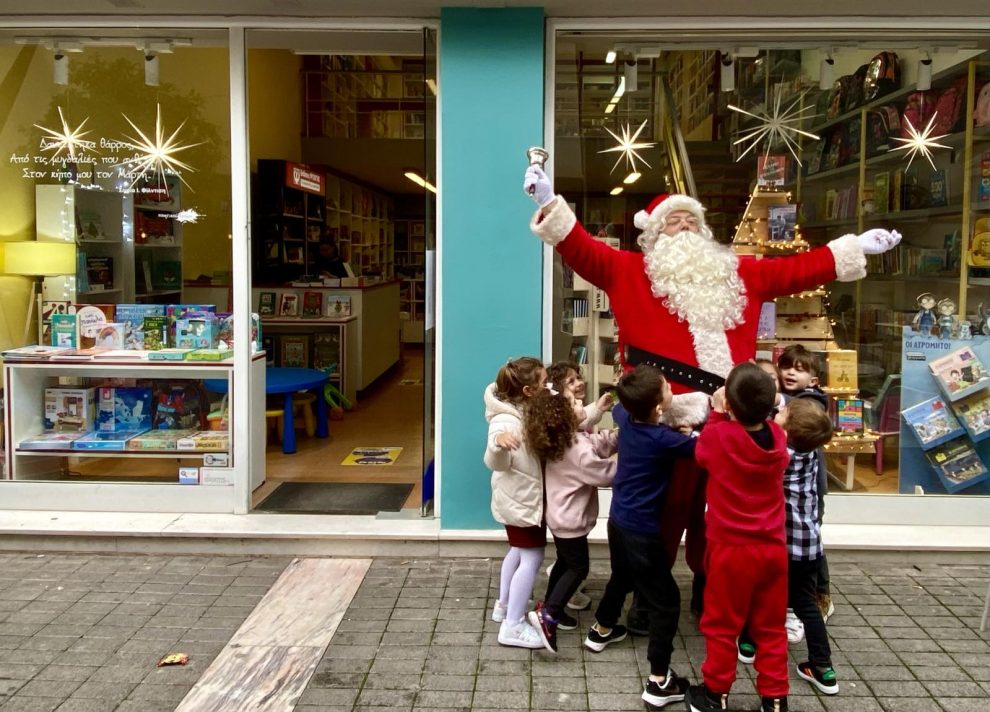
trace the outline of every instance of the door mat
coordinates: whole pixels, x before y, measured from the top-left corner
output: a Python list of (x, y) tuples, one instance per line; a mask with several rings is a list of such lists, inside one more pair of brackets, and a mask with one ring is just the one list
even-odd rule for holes
[(374, 515), (382, 511), (400, 511), (413, 488), (414, 484), (378, 483), (315, 483), (287, 482), (281, 485), (255, 508), (262, 511), (349, 515)]
[(348, 466), (373, 465), (390, 465), (394, 464), (403, 448), (391, 446), (373, 447), (364, 446), (355, 448), (349, 453), (340, 464)]

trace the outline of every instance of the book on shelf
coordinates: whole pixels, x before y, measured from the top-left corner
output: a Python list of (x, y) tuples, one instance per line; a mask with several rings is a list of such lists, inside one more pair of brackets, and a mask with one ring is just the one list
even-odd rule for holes
[(573, 363), (582, 364), (587, 363), (587, 347), (583, 344), (577, 343), (573, 343), (569, 352), (569, 358)]
[(786, 155), (780, 154), (764, 154), (757, 157), (757, 188), (776, 188), (783, 187), (787, 181), (787, 175), (788, 161)]
[(177, 450), (177, 440), (193, 435), (197, 431), (193, 429), (152, 429), (127, 441), (127, 450)]
[(944, 400), (940, 396), (936, 396), (906, 409), (902, 413), (902, 417), (917, 438), (922, 448), (928, 450), (966, 433), (963, 429)]
[(982, 390), (952, 404), (952, 408), (964, 428), (974, 442), (978, 442), (990, 436), (990, 390)]
[(104, 231), (101, 214), (96, 210), (77, 209), (76, 216), (77, 238), (85, 240), (105, 240), (107, 236)]
[(115, 304), (78, 304), (76, 308), (78, 343), (80, 348), (90, 348), (95, 347), (101, 332), (108, 322), (114, 322)]
[(276, 292), (259, 292), (259, 298), (258, 313), (262, 316), (271, 316), (275, 314), (276, 306)]
[(352, 314), (351, 297), (347, 295), (328, 295), (323, 308), (323, 315), (327, 317), (347, 317)]
[(195, 349), (189, 348), (168, 347), (153, 351), (148, 351), (148, 359), (151, 361), (172, 361), (185, 360), (187, 355)]
[(985, 388), (990, 385), (990, 375), (976, 354), (970, 347), (966, 346), (930, 362), (929, 367), (933, 377), (945, 396), (951, 401), (957, 401)]
[(762, 340), (769, 340), (775, 338), (776, 331), (777, 305), (774, 301), (762, 303), (758, 324), (757, 339)]
[(5, 361), (26, 360), (43, 360), (59, 356), (73, 349), (65, 347), (61, 347), (50, 345), (30, 345), (6, 350), (0, 353)]
[(293, 293), (282, 293), (280, 296), (278, 315), (282, 317), (294, 317), (299, 315), (299, 298), (297, 294)]
[(101, 327), (96, 339), (95, 347), (103, 349), (107, 349), (120, 350), (124, 349), (124, 344), (125, 324), (118, 322), (108, 322)]
[(890, 197), (890, 176), (889, 172), (878, 172), (874, 178), (874, 188), (873, 195), (875, 210), (876, 213), (884, 214), (891, 210)]
[(281, 351), (281, 367), (294, 367), (309, 368), (309, 345), (310, 343), (308, 335), (287, 335), (281, 337), (280, 341)]
[(225, 451), (229, 449), (229, 433), (226, 431), (199, 431), (177, 440), (177, 450), (203, 451)]
[(318, 333), (313, 335), (313, 368), (325, 371), (332, 375), (340, 372), (340, 347), (338, 335), (332, 331), (331, 333)]
[(228, 348), (200, 348), (187, 353), (186, 360), (193, 361), (221, 361), (233, 357), (233, 350)]
[(948, 205), (948, 178), (944, 169), (935, 169), (931, 174), (929, 191), (930, 193), (930, 207), (944, 207)]
[(76, 289), (77, 293), (85, 293), (91, 290), (88, 279), (86, 252), (80, 249), (76, 253)]
[(925, 453), (929, 463), (948, 492), (953, 493), (987, 480), (990, 474), (976, 451), (966, 437), (960, 437), (945, 443)]
[(141, 331), (143, 339), (143, 349), (150, 351), (154, 351), (167, 347), (168, 341), (168, 318), (163, 315), (159, 316), (146, 316), (143, 318)]
[(177, 290), (181, 288), (182, 281), (181, 262), (173, 260), (157, 260), (153, 262), (152, 281), (152, 287), (156, 290)]
[(84, 361), (94, 360), (98, 356), (106, 353), (108, 349), (100, 347), (90, 347), (86, 348), (67, 349), (57, 357), (61, 360)]
[(893, 176), (890, 194), (891, 212), (898, 212), (902, 209), (903, 201), (904, 170), (899, 168), (894, 171)]
[(970, 242), (969, 257), (968, 261), (970, 266), (981, 267), (986, 267), (990, 266), (990, 217), (983, 216), (977, 219), (975, 222), (972, 235)]
[(87, 256), (86, 261), (86, 266), (89, 291), (102, 290), (109, 290), (113, 289), (114, 279), (113, 262), (113, 258), (101, 256)]
[(73, 441), (84, 435), (84, 432), (73, 432), (48, 432), (40, 433), (25, 439), (19, 442), (17, 448), (23, 450), (47, 450), (70, 449)]
[(990, 150), (982, 152), (980, 160), (980, 168), (979, 181), (977, 193), (977, 201), (982, 205), (990, 202)]
[(95, 428), (97, 394), (95, 388), (50, 387), (44, 390), (44, 413), (43, 426), (45, 430), (51, 431), (80, 433), (89, 431)]
[(50, 326), (50, 337), (52, 346), (75, 348), (77, 345), (77, 318), (75, 314), (55, 314), (51, 317)]
[(101, 450), (116, 451), (125, 450), (128, 442), (133, 438), (142, 434), (145, 430), (133, 430), (131, 431), (97, 431), (86, 433), (72, 442), (72, 449), (85, 450)]
[(322, 315), (323, 295), (321, 292), (313, 291), (307, 291), (303, 293), (302, 308), (302, 316), (309, 318), (318, 318)]
[(768, 218), (769, 238), (771, 242), (793, 241), (795, 237), (795, 232), (797, 220), (797, 204), (788, 204), (786, 205), (770, 206), (768, 209)]
[(165, 306), (158, 304), (118, 304), (116, 307), (114, 321), (124, 324), (123, 348), (138, 349), (143, 349), (145, 340), (144, 332), (145, 320), (150, 317), (156, 317), (165, 320)]
[(856, 350), (840, 349), (816, 351), (820, 364), (819, 385), (823, 388), (853, 392), (858, 391), (858, 359)]
[(858, 398), (837, 398), (835, 401), (835, 428), (838, 434), (847, 433), (861, 433), (864, 429), (864, 407), (863, 400)]

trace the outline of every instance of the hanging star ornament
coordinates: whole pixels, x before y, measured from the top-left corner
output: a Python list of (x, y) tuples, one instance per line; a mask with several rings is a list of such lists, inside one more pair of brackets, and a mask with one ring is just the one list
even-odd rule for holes
[(42, 146), (42, 151), (55, 150), (54, 156), (58, 156), (65, 150), (72, 161), (76, 161), (77, 153), (82, 153), (89, 150), (93, 150), (95, 143), (91, 141), (86, 141), (82, 138), (92, 132), (82, 130), (89, 118), (84, 119), (75, 129), (71, 129), (59, 105), (58, 112), (62, 125), (61, 131), (44, 127), (34, 123), (35, 127), (41, 129), (51, 140)]
[(766, 150), (765, 155), (769, 155), (772, 146), (781, 143), (785, 145), (799, 165), (803, 165), (799, 157), (800, 147), (795, 139), (798, 134), (818, 141), (820, 137), (797, 127), (805, 120), (816, 115), (806, 113), (815, 109), (813, 105), (800, 106), (806, 91), (782, 109), (781, 93), (778, 92), (774, 101), (772, 112), (761, 111), (759, 115), (729, 104), (729, 109), (759, 120), (760, 124), (744, 133), (735, 141), (734, 145), (750, 142), (749, 146), (740, 154), (736, 161), (740, 161), (745, 155), (766, 140)]
[(894, 138), (894, 140), (902, 142), (904, 145), (896, 147), (892, 151), (907, 150), (909, 156), (908, 167), (909, 169), (915, 155), (920, 155), (927, 159), (934, 171), (936, 167), (932, 159), (932, 148), (951, 148), (935, 142), (947, 135), (931, 136), (932, 129), (937, 116), (937, 111), (932, 116), (924, 130), (920, 132), (911, 124), (910, 119), (905, 117), (909, 138)]
[(126, 163), (133, 164), (134, 181), (130, 184), (130, 189), (149, 174), (155, 177), (168, 193), (166, 173), (175, 174), (186, 186), (191, 188), (182, 175), (182, 170), (194, 172), (194, 168), (175, 157), (178, 153), (202, 144), (198, 143), (182, 145), (178, 141), (178, 134), (184, 126), (185, 120), (167, 137), (162, 124), (161, 107), (158, 103), (154, 139), (150, 138), (143, 132), (124, 114), (124, 117), (140, 138), (125, 135), (125, 143), (139, 154)]
[(625, 159), (632, 172), (637, 172), (636, 160), (640, 161), (648, 167), (653, 168), (639, 155), (638, 150), (651, 148), (657, 145), (653, 142), (636, 142), (649, 120), (644, 120), (634, 133), (628, 124), (623, 127), (620, 136), (606, 127), (605, 130), (618, 142), (617, 146), (597, 152), (600, 153), (618, 152), (619, 156), (610, 173), (614, 172), (615, 168)]

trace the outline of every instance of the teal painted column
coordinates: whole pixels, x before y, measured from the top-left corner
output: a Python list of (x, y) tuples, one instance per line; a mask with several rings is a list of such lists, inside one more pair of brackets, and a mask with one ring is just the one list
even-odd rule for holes
[(521, 190), (528, 146), (542, 144), (544, 87), (544, 16), (542, 8), (444, 8), (441, 13), (439, 49), (442, 157), (441, 190), (442, 255), (442, 326), (439, 335), (443, 369), (438, 373), (438, 397), (442, 399), (441, 438), (441, 526), (445, 529), (497, 527), (490, 513), (490, 474), (482, 460), (487, 434), (482, 393), (507, 359), (526, 355), (541, 356), (542, 248), (527, 226), (535, 206)]

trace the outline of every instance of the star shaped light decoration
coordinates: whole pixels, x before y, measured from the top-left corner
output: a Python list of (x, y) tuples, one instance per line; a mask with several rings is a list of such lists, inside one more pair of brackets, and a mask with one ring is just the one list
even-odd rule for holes
[(615, 168), (625, 159), (632, 172), (636, 172), (636, 160), (640, 161), (648, 167), (653, 167), (640, 156), (637, 150), (655, 147), (656, 142), (638, 142), (637, 140), (649, 120), (644, 120), (642, 124), (633, 132), (628, 124), (621, 128), (621, 136), (605, 127), (606, 131), (618, 142), (617, 146), (597, 152), (600, 153), (618, 152), (619, 156), (610, 173), (614, 172)]
[(205, 217), (205, 215), (201, 214), (194, 208), (186, 209), (180, 211), (174, 215), (174, 219), (180, 223), (187, 224), (197, 223), (200, 217)]
[(62, 125), (61, 131), (44, 127), (34, 123), (35, 127), (41, 129), (51, 141), (42, 147), (42, 151), (55, 150), (54, 156), (58, 156), (65, 150), (72, 161), (76, 161), (77, 153), (94, 150), (95, 142), (83, 140), (83, 137), (91, 132), (82, 130), (89, 118), (84, 119), (75, 129), (71, 129), (63, 113), (61, 106), (57, 106), (58, 112)]
[(125, 135), (125, 143), (140, 154), (127, 162), (134, 164), (133, 172), (135, 177), (129, 188), (132, 188), (150, 173), (163, 185), (168, 193), (166, 173), (175, 174), (187, 187), (191, 188), (182, 175), (182, 170), (194, 172), (194, 168), (175, 157), (178, 153), (202, 144), (201, 143), (181, 145), (178, 140), (178, 134), (184, 126), (185, 120), (166, 138), (166, 132), (162, 124), (161, 107), (158, 103), (154, 137), (150, 138), (143, 132), (124, 113), (124, 117), (140, 138)]
[(758, 114), (747, 111), (731, 104), (727, 105), (729, 109), (759, 120), (761, 124), (743, 133), (733, 144), (751, 142), (735, 161), (740, 161), (745, 155), (766, 140), (766, 155), (768, 155), (772, 146), (778, 143), (783, 143), (795, 159), (799, 165), (803, 165), (799, 157), (800, 147), (795, 139), (797, 134), (816, 140), (820, 140), (819, 136), (798, 128), (803, 121), (816, 115), (806, 113), (815, 109), (813, 105), (799, 106), (805, 94), (803, 93), (782, 109), (781, 93), (777, 92), (771, 114), (763, 110)]
[(937, 111), (932, 116), (924, 130), (920, 132), (913, 126), (909, 119), (905, 117), (909, 138), (901, 138), (897, 137), (893, 139), (904, 144), (891, 150), (907, 150), (909, 156), (908, 167), (909, 169), (915, 155), (920, 155), (927, 159), (934, 170), (936, 168), (932, 158), (932, 148), (951, 148), (935, 142), (947, 135), (931, 136), (932, 128), (937, 116)]

